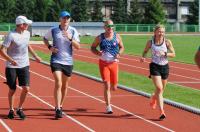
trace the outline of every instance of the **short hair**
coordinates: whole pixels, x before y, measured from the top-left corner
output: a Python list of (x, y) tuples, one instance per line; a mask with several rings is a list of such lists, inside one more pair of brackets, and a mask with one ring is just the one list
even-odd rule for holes
[(103, 23), (104, 23), (104, 25), (108, 24), (109, 21), (113, 22), (112, 23), (114, 22), (110, 19), (106, 19)]
[(154, 27), (154, 31), (155, 31), (160, 28), (164, 28), (165, 30), (165, 26), (162, 24), (158, 24)]

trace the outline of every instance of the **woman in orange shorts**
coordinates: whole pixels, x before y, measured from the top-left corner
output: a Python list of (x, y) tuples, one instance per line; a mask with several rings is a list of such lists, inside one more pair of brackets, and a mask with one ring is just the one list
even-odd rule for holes
[[(108, 20), (104, 22), (104, 28), (105, 32), (96, 37), (91, 47), (91, 51), (95, 54), (99, 56), (100, 56), (99, 63), (99, 68), (102, 79), (104, 83), (104, 98), (107, 106), (106, 108), (106, 112), (107, 114), (111, 114), (113, 113), (110, 102), (111, 98), (110, 89), (116, 90), (117, 89), (118, 77), (118, 60), (124, 49), (123, 43), (120, 36), (113, 31), (114, 25), (112, 20)], [(97, 50), (98, 45), (100, 48), (100, 50)]]

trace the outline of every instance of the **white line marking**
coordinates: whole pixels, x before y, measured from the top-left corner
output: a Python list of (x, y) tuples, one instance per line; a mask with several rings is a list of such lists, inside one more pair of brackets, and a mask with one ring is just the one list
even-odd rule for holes
[[(65, 116), (66, 117), (70, 119), (84, 128), (91, 132), (96, 132), (94, 130), (88, 127), (82, 123), (72, 117), (68, 115), (64, 112), (63, 113)], [(31, 92), (27, 93), (32, 96), (41, 102), (47, 105), (53, 109), (54, 109), (54, 106), (43, 100), (37, 96), (31, 93)], [(6, 79), (4, 76), (0, 75), (0, 77), (3, 77), (1, 78)], [(16, 86), (21, 89), (23, 89), (19, 86)]]
[[(113, 107), (124, 112), (134, 116), (144, 121), (154, 125), (161, 128), (171, 132), (174, 132), (174, 130), (170, 129), (159, 124), (153, 122), (142, 117), (128, 111), (124, 109), (119, 107), (112, 104)], [(91, 98), (100, 102), (104, 103), (106, 102), (102, 100), (88, 94), (83, 92), (71, 87), (68, 88), (77, 92), (87, 96)], [(48, 77), (42, 75), (33, 71), (29, 71), (32, 73), (48, 80), (54, 82), (54, 80)]]
[[(200, 72), (199, 70), (195, 70), (187, 68), (185, 68), (179, 67), (171, 65), (169, 66), (172, 67), (179, 69), (186, 70), (194, 72)], [(120, 58), (125, 59), (131, 61), (135, 61), (139, 62), (139, 56), (138, 58), (137, 56), (138, 59), (130, 58), (121, 56)], [(48, 49), (41, 46), (35, 45), (32, 46), (37, 47), (48, 51)], [(87, 50), (79, 49), (79, 51), (86, 52), (87, 52), (87, 53), (91, 51)], [(195, 67), (197, 67), (191, 64), (184, 63), (184, 65), (189, 65)], [(147, 59), (145, 62), (148, 63), (151, 61)], [(182, 63), (177, 62), (173, 62), (173, 63), (182, 64)], [(78, 56), (83, 56), (86, 57), (84, 55), (80, 55)], [(121, 64), (123, 64), (122, 62)]]
[[(121, 62), (118, 64), (122, 65), (134, 68), (145, 70), (150, 71), (148, 70), (150, 69), (141, 67), (130, 65), (125, 63), (121, 63)], [(181, 77), (195, 80), (200, 80), (200, 79), (198, 79), (191, 77), (186, 76), (172, 73), (169, 74), (172, 75)], [(186, 68), (179, 67), (170, 65), (170, 67), (173, 67), (179, 69), (186, 70), (194, 72), (200, 72), (199, 70), (194, 70)], [(98, 58), (94, 57), (89, 57), (84, 55), (76, 54), (74, 52), (74, 55), (82, 57), (91, 59), (96, 60), (98, 60)], [(121, 58), (129, 60), (133, 60), (139, 62), (139, 60), (137, 59), (122, 57)], [(47, 50), (47, 49), (40, 46), (34, 45), (36, 47)], [(80, 50), (84, 52), (88, 52), (90, 51)], [(148, 63), (151, 61), (146, 61), (146, 63)]]
[(171, 83), (184, 84), (200, 84), (200, 82), (196, 82), (186, 81), (172, 81)]
[[(170, 67), (173, 67), (179, 69), (191, 71), (198, 72), (200, 72), (199, 70), (195, 70), (187, 68), (178, 67), (176, 66), (170, 65)], [(123, 56), (122, 56), (119, 58), (125, 59), (131, 61), (135, 61), (139, 62), (139, 57), (138, 56), (134, 56), (132, 57), (137, 57), (137, 59), (125, 57)], [(147, 58), (145, 62), (146, 63), (150, 63), (151, 62), (149, 58)], [(87, 50), (79, 49), (83, 52), (87, 52), (87, 53), (91, 51)], [(190, 64), (188, 64), (184, 63), (184, 65), (189, 65), (195, 67), (197, 66)], [(176, 62), (172, 62), (175, 63), (182, 64), (182, 63)], [(39, 46), (38, 45), (38, 47), (39, 47)], [(42, 47), (41, 46), (41, 48), (42, 48)], [(170, 63), (170, 62), (169, 61), (169, 63)]]
[(12, 132), (11, 128), (1, 119), (0, 118), (0, 122), (5, 128), (8, 132)]
[[(113, 95), (112, 98), (120, 98), (123, 97), (121, 98), (126, 97), (137, 97), (142, 95)], [(85, 96), (84, 95), (80, 96), (71, 96), (69, 95), (65, 98), (89, 98)], [(38, 96), (36, 97), (43, 98), (55, 98), (52, 96)], [(104, 96), (95, 96), (93, 97), (100, 98), (104, 98)], [(0, 99), (6, 99), (9, 97), (0, 97)], [(35, 98), (32, 96), (27, 96), (27, 98)], [(20, 96), (15, 96), (15, 98), (20, 98)]]

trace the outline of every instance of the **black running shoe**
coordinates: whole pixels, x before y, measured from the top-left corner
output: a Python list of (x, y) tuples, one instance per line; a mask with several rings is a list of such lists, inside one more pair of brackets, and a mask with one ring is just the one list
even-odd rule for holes
[(161, 120), (163, 120), (167, 117), (166, 116), (165, 114), (160, 114), (162, 115), (158, 118)]
[(26, 115), (24, 114), (22, 109), (18, 109), (16, 112), (20, 119), (24, 120), (26, 117)]
[(62, 110), (60, 109), (56, 109), (55, 112), (55, 117), (58, 118), (62, 118)]
[(10, 119), (13, 119), (14, 117), (14, 110), (10, 110), (8, 115), (6, 116)]

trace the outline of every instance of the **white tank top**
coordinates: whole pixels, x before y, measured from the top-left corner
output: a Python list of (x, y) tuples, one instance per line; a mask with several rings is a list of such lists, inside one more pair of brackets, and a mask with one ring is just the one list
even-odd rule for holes
[(152, 58), (152, 62), (157, 64), (160, 65), (166, 65), (168, 62), (168, 60), (166, 56), (160, 54), (160, 51), (165, 52), (167, 52), (167, 47), (165, 39), (164, 39), (162, 44), (158, 45), (155, 44), (154, 39), (154, 37), (151, 41), (151, 46)]

